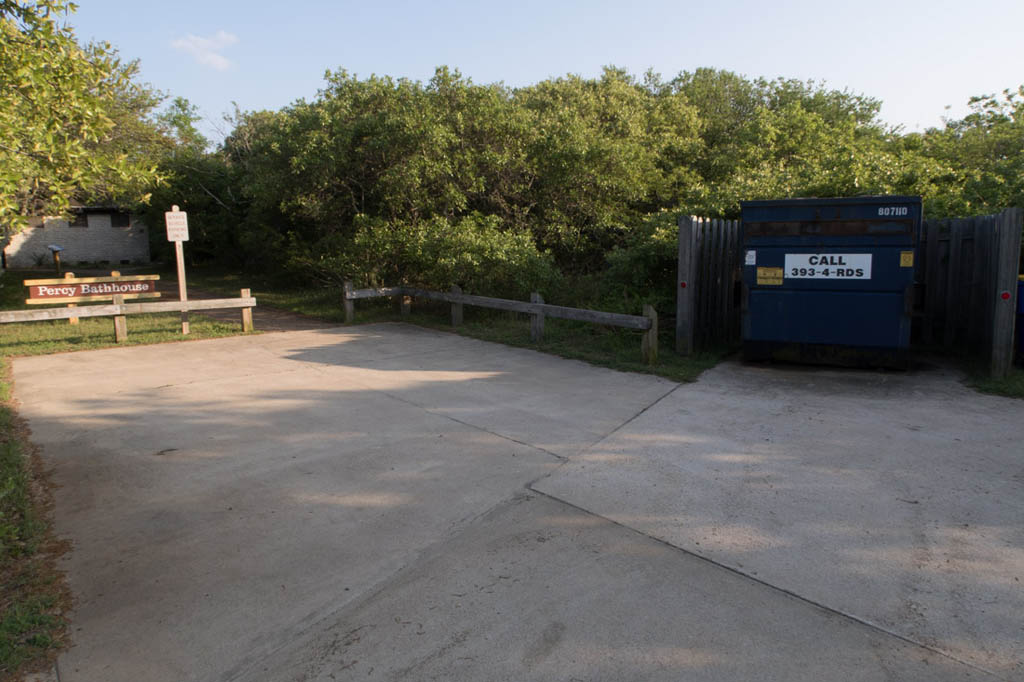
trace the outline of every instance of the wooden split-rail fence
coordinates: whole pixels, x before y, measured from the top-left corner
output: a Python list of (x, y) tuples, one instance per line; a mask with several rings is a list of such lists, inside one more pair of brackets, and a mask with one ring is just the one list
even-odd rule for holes
[[(127, 315), (146, 313), (179, 312), (185, 315), (190, 311), (240, 308), (242, 330), (248, 332), (254, 330), (252, 310), (257, 304), (249, 289), (242, 289), (239, 298), (165, 301), (138, 303), (125, 303), (130, 299), (161, 297), (155, 286), (160, 275), (122, 275), (114, 270), (109, 277), (96, 277), (76, 278), (73, 273), (66, 273), (62, 279), (24, 280), (23, 284), (29, 289), (28, 305), (66, 303), (66, 307), (32, 310), (0, 311), (0, 324), (68, 319), (71, 324), (77, 324), (81, 317), (112, 317), (115, 341), (121, 343), (127, 339)], [(78, 303), (92, 303), (108, 300), (112, 303), (78, 307)]]
[(351, 282), (344, 282), (344, 301), (346, 322), (351, 323), (354, 319), (356, 300), (380, 297), (397, 297), (403, 315), (410, 313), (412, 297), (442, 302), (451, 304), (451, 322), (453, 326), (461, 326), (463, 319), (463, 305), (469, 305), (531, 315), (531, 340), (537, 344), (543, 339), (545, 317), (579, 321), (643, 331), (641, 342), (641, 353), (648, 365), (657, 362), (658, 346), (658, 320), (656, 311), (649, 305), (643, 305), (643, 316), (598, 311), (546, 304), (539, 293), (532, 293), (530, 302), (464, 294), (459, 286), (453, 286), (450, 292), (434, 291), (405, 286), (379, 288), (355, 289)]

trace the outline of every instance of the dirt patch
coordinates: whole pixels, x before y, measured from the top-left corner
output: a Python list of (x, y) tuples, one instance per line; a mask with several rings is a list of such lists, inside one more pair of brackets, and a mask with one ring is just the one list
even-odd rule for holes
[[(261, 305), (257, 296), (257, 305), (253, 312), (253, 320), (255, 329), (262, 332), (303, 331), (329, 328), (340, 326), (336, 323), (326, 322), (307, 316), (284, 310)], [(241, 323), (241, 313), (239, 309), (225, 309), (223, 310), (204, 310), (201, 314), (219, 321)], [(177, 282), (172, 280), (160, 280), (158, 287), (163, 300), (178, 300)], [(188, 293), (189, 299), (198, 300), (232, 297), (220, 293), (189, 287)]]

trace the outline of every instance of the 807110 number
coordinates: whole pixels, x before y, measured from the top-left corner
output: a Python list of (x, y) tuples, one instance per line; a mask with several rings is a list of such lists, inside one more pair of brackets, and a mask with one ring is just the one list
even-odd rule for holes
[(878, 210), (878, 215), (887, 217), (894, 216), (905, 216), (909, 214), (909, 207), (905, 206), (894, 206), (890, 207), (880, 207)]

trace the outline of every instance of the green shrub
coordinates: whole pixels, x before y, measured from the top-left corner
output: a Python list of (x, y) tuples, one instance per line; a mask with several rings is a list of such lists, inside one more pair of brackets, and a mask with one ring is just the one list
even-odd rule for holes
[(675, 281), (677, 273), (677, 213), (665, 211), (650, 216), (630, 233), (625, 247), (612, 250), (607, 257), (607, 268), (602, 279), (602, 300), (610, 306), (636, 308), (642, 303), (649, 303), (661, 312), (673, 311), (675, 303)]
[(385, 286), (406, 284), (444, 291), (456, 283), (467, 292), (516, 297), (527, 297), (531, 291), (549, 288), (557, 281), (558, 275), (551, 256), (538, 250), (529, 234), (503, 230), (500, 218), (473, 213), (457, 220), (438, 218), (412, 223), (377, 219), (359, 216), (350, 236), (339, 233), (323, 239), (311, 248), (303, 248), (300, 241), (294, 239), (289, 250), (288, 267), (294, 273), (332, 282), (351, 280), (358, 286)]

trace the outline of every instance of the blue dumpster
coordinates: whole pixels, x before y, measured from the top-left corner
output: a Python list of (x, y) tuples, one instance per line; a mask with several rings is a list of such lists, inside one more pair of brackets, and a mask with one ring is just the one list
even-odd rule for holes
[(743, 283), (742, 336), (745, 359), (776, 359), (803, 362), (904, 367), (908, 364), (915, 275), (916, 249), (922, 225), (922, 201), (917, 196), (873, 196), (849, 198), (820, 198), (742, 202)]

